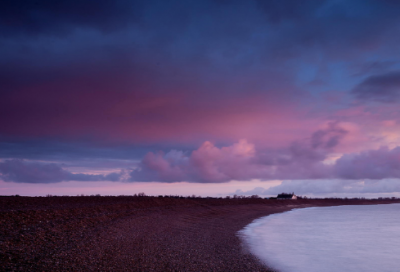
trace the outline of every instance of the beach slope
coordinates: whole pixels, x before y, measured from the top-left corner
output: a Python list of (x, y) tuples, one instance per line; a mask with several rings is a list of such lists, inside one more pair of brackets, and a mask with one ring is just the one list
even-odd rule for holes
[(399, 200), (340, 200), (336, 199), (316, 200), (294, 200), (236, 199), (132, 197), (128, 196), (114, 197), (88, 197), (0, 197), (0, 262), (3, 270), (8, 271), (18, 270), (63, 271), (67, 270), (82, 271), (94, 270), (111, 271), (271, 271), (246, 250), (237, 232), (257, 218), (271, 214), (287, 211), (294, 208), (322, 206), (378, 204), (400, 202)]

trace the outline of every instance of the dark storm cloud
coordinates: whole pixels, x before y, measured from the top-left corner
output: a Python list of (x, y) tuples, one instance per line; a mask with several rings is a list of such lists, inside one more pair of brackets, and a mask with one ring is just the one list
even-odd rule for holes
[(6, 160), (0, 163), (0, 179), (8, 182), (27, 183), (52, 183), (64, 181), (119, 181), (121, 173), (111, 173), (106, 175), (92, 174), (74, 174), (62, 168), (59, 164), (53, 163), (29, 162), (22, 160), (15, 159), (11, 160)]
[(366, 100), (384, 102), (390, 103), (398, 101), (400, 97), (400, 72), (392, 72), (384, 74), (371, 76), (367, 78), (353, 89), (353, 93), (358, 99)]
[(10, 35), (29, 34), (50, 34), (57, 35), (64, 34), (72, 28), (81, 27), (91, 27), (106, 31), (122, 27), (131, 22), (137, 20), (137, 10), (140, 5), (140, 1), (120, 0), (116, 1), (98, 0), (71, 1), (67, 0), (60, 0), (56, 1), (48, 0), (39, 0), (35, 1), (27, 0), (14, 1), (10, 0), (5, 0), (0, 2), (0, 33), (6, 36)]
[(388, 73), (391, 70), (400, 62), (396, 60), (392, 60), (390, 61), (368, 61), (362, 64), (359, 64), (354, 67), (355, 72), (354, 75), (355, 76), (375, 75), (380, 74)]
[[(354, 40), (361, 42), (377, 38), (382, 29), (390, 28), (390, 23), (396, 19), (396, 7), (381, 1), (317, 1), (313, 0), (303, 1), (200, 1), (127, 1), (123, 0), (113, 1), (66, 1), (2, 1), (1, 5), (3, 33), (17, 34), (21, 31), (63, 37), (73, 40), (73, 35), (67, 35), (62, 31), (48, 31), (53, 29), (60, 30), (64, 28), (73, 29), (84, 29), (88, 28), (99, 29), (130, 30), (121, 37), (117, 37), (123, 42), (130, 42), (132, 38), (156, 49), (164, 48), (168, 51), (170, 46), (182, 49), (180, 55), (185, 54), (188, 50), (201, 51), (210, 46), (224, 50), (223, 54), (237, 56), (240, 50), (246, 50), (247, 42), (257, 43), (266, 50), (282, 48), (289, 49), (292, 54), (296, 49), (307, 50), (304, 46), (315, 45), (327, 47), (331, 44), (335, 46), (355, 45)], [(181, 42), (186, 43), (190, 47), (180, 48)]]
[(293, 20), (300, 21), (305, 19), (309, 16), (313, 16), (314, 13), (321, 7), (325, 5), (328, 1), (311, 0), (305, 1), (288, 0), (284, 1), (275, 0), (269, 1), (257, 0), (256, 3), (259, 8), (267, 15), (268, 20), (274, 23), (281, 23), (286, 20)]
[[(189, 76), (175, 67), (184, 65), (188, 69), (204, 75), (208, 73), (231, 73), (236, 69), (236, 73), (242, 74), (244, 70), (261, 73), (265, 76), (275, 71), (275, 75), (271, 76), (269, 86), (262, 86), (264, 92), (281, 87), (282, 83), (276, 84), (272, 79), (279, 75), (283, 81), (290, 79), (297, 63), (290, 69), (281, 70), (282, 61), (309, 58), (312, 62), (317, 55), (345, 58), (355, 56), (371, 43), (378, 44), (384, 40), (389, 44), (394, 43), (384, 38), (386, 33), (392, 30), (397, 19), (397, 7), (387, 2), (376, 1), (296, 1), (126, 1), (1, 1), (0, 15), (3, 34), (9, 34), (0, 45), (3, 54), (0, 58), (1, 87), (31, 80), (46, 82), (78, 71), (80, 75), (86, 74), (103, 66), (103, 71), (124, 71), (129, 75), (143, 73), (143, 69), (151, 69), (160, 81), (160, 74), (172, 69), (180, 79)], [(42, 37), (21, 36), (21, 33), (40, 33)], [(89, 30), (113, 29), (113, 32), (94, 33)], [(64, 33), (66, 28), (72, 33)], [(1, 58), (5, 59), (2, 66)]]

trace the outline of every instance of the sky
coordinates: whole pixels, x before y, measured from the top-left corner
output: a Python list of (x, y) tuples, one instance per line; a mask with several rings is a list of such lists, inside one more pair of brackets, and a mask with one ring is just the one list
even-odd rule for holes
[(316, 196), (359, 196), (363, 197), (400, 196), (400, 2), (392, 0), (269, 0), (203, 0), (113, 0), (57, 0), (3, 0), (0, 4), (0, 195), (75, 195), (79, 194), (128, 195), (144, 192), (150, 195), (199, 195), (204, 196), (249, 195), (272, 196), (282, 192), (294, 192), (299, 195)]

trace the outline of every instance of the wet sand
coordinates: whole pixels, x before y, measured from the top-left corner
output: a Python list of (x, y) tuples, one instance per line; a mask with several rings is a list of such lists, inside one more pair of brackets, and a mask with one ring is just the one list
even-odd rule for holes
[(236, 233), (256, 218), (297, 208), (317, 206), (324, 206), (399, 203), (399, 200), (276, 200), (252, 199), (196, 199), (140, 197), (0, 197), (0, 270), (9, 271), (229, 271), (271, 271), (246, 250)]

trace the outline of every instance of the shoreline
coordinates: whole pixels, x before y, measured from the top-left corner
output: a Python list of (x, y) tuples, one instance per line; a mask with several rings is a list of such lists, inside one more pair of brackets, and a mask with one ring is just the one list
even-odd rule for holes
[[(398, 248), (394, 245), (399, 243), (395, 239), (395, 232), (389, 234), (388, 230), (396, 227), (400, 221), (394, 221), (400, 207), (400, 203), (380, 203), (373, 205), (347, 205), (297, 208), (277, 214), (273, 214), (256, 219), (239, 232), (244, 244), (248, 247), (250, 252), (256, 256), (268, 267), (277, 271), (362, 271), (393, 271), (397, 265), (395, 260), (398, 255)], [(383, 248), (387, 254), (379, 255)], [(373, 235), (379, 228), (378, 234)]]
[(218, 199), (196, 198), (190, 199), (146, 197), (0, 197), (0, 261), (5, 271), (20, 270), (63, 271), (68, 270), (141, 271), (272, 271), (246, 250), (242, 240), (237, 233), (257, 218), (298, 208), (349, 205), (366, 205), (400, 203), (400, 200), (328, 199), (296, 200), (234, 199)]

